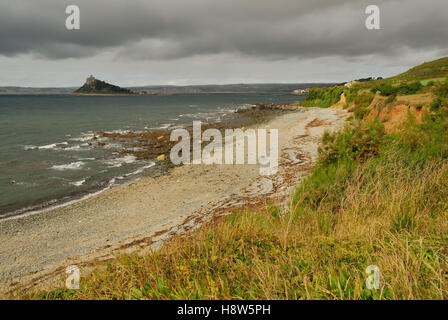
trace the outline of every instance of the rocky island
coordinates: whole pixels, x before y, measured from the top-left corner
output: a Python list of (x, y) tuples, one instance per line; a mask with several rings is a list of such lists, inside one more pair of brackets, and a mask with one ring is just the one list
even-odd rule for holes
[(113, 85), (101, 80), (96, 79), (93, 75), (90, 75), (83, 86), (73, 92), (74, 95), (133, 95), (138, 94), (128, 89), (119, 87), (120, 86)]

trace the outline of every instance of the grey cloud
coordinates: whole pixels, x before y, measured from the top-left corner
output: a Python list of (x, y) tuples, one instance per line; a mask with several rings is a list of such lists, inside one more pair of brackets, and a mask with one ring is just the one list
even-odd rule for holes
[[(26, 53), (30, 53), (40, 58), (53, 59), (88, 57), (109, 50), (115, 53), (118, 59), (165, 60), (186, 58), (199, 55), (222, 54), (233, 54), (272, 60), (300, 57), (304, 58), (332, 56), (354, 57), (373, 54), (396, 55), (403, 49), (413, 49), (444, 50), (448, 41), (448, 20), (446, 14), (448, 7), (446, 0), (376, 0), (382, 11), (382, 31), (367, 31), (364, 26), (364, 8), (373, 1), (355, 0), (234, 0), (220, 1), (210, 0), (94, 1), (67, 1), (49, 0), (33, 1), (3, 0), (0, 6), (0, 55), (11, 56)], [(77, 4), (81, 10), (81, 31), (67, 31), (65, 27), (65, 7), (69, 4)]]

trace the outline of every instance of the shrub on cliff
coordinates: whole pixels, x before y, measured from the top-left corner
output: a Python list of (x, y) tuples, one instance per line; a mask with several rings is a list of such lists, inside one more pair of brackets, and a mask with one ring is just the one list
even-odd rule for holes
[(373, 92), (380, 92), (384, 96), (388, 96), (400, 94), (403, 95), (410, 95), (418, 93), (424, 86), (418, 81), (413, 82), (409, 83), (402, 83), (398, 85), (393, 85), (391, 81), (387, 81), (385, 80), (375, 85), (372, 89)]
[(367, 123), (357, 121), (351, 125), (346, 127), (341, 133), (337, 133), (331, 134), (327, 132), (323, 135), (322, 145), (319, 149), (320, 158), (319, 159), (319, 165), (327, 165), (338, 162), (357, 161), (362, 162), (378, 154), (380, 146), (384, 138), (385, 134), (384, 126), (377, 120)]
[(310, 90), (306, 98), (306, 100), (302, 102), (302, 105), (308, 107), (317, 107), (326, 108), (336, 103), (340, 100), (340, 97), (344, 90), (343, 87), (337, 86), (336, 87), (324, 88), (314, 88)]
[(446, 82), (440, 82), (435, 84), (434, 89), (435, 94), (439, 97), (444, 98), (448, 98), (448, 81), (444, 81)]
[(374, 86), (372, 89), (373, 92), (379, 92), (384, 96), (389, 96), (394, 94), (395, 92), (396, 94), (396, 88), (394, 88), (391, 82), (386, 80), (384, 80), (374, 85)]
[(431, 102), (430, 106), (430, 110), (434, 112), (434, 111), (438, 111), (440, 107), (442, 104), (442, 100), (438, 97), (436, 98)]
[(370, 110), (368, 108), (362, 107), (357, 107), (359, 108), (355, 109), (354, 114), (355, 118), (359, 120), (362, 120), (365, 116), (369, 114)]
[(355, 106), (361, 108), (369, 106), (373, 100), (375, 96), (375, 94), (369, 91), (365, 91), (367, 92), (363, 92), (357, 95), (356, 96), (354, 99)]

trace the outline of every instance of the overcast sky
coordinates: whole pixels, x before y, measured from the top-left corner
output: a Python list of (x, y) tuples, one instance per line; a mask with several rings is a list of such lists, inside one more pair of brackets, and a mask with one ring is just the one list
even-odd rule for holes
[[(196, 0), (129, 0), (123, 1), (99, 0), (0, 0), (0, 86), (12, 85), (41, 87), (52, 86), (56, 87), (81, 85), (89, 74), (121, 86), (168, 84), (173, 85), (280, 82), (316, 82), (345, 81), (361, 77), (394, 75), (420, 63), (448, 55), (448, 0)], [(370, 4), (377, 4), (381, 10), (381, 30), (367, 30), (365, 8)], [(80, 7), (80, 30), (67, 30), (65, 7), (71, 3)]]

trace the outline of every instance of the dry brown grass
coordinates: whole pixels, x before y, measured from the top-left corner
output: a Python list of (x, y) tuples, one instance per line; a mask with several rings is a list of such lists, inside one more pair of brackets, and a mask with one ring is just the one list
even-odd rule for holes
[(405, 104), (411, 106), (429, 106), (429, 105), (434, 98), (434, 94), (430, 92), (426, 92), (428, 93), (422, 93), (410, 95), (398, 95), (397, 98), (398, 104)]
[[(448, 163), (432, 162), (417, 174), (402, 171), (398, 163), (391, 162), (389, 166), (378, 168), (377, 177), (373, 176), (368, 164), (355, 170), (351, 179), (345, 182), (344, 196), (336, 203), (323, 201), (317, 208), (306, 206), (300, 210), (296, 209), (306, 201), (302, 198), (285, 212), (273, 207), (264, 211), (238, 213), (187, 237), (176, 238), (160, 251), (146, 256), (122, 256), (105, 270), (95, 273), (83, 281), (83, 288), (80, 292), (56, 291), (38, 297), (96, 299), (148, 298), (153, 299), (369, 299), (444, 299), (448, 298), (447, 257), (448, 212), (446, 201), (448, 194)], [(373, 264), (380, 267), (382, 286), (379, 291), (365, 289), (366, 267)], [(378, 177), (394, 177), (394, 179), (378, 179)]]

